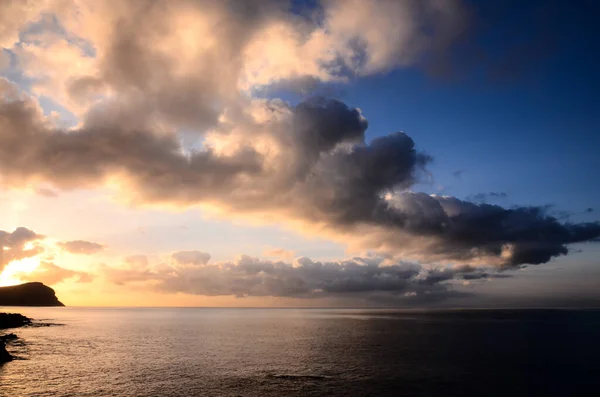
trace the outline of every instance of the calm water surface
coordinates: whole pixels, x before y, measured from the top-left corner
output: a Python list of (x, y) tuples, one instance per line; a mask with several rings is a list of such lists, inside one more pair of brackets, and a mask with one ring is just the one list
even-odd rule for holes
[(19, 312), (35, 319), (63, 325), (58, 326), (21, 328), (14, 331), (22, 338), (7, 347), (19, 359), (0, 366), (0, 396), (421, 396), (521, 396), (556, 396), (597, 395), (600, 384), (600, 311), (537, 310), (416, 312), (391, 310), (237, 309), (193, 309), (3, 308), (0, 312)]

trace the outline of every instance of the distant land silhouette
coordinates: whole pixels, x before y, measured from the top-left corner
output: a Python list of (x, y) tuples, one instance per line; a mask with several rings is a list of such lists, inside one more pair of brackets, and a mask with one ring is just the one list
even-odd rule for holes
[(65, 306), (57, 298), (53, 289), (39, 282), (31, 282), (18, 285), (5, 287), (0, 287), (0, 306)]

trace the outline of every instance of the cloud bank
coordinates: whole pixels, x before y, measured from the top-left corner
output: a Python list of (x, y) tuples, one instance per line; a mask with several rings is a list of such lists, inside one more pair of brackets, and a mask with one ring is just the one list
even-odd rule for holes
[[(133, 255), (123, 258), (121, 263), (114, 261), (114, 257), (97, 257), (98, 260), (113, 259), (109, 264), (87, 262), (86, 267), (65, 268), (60, 265), (64, 251), (61, 245), (25, 227), (19, 227), (12, 233), (2, 232), (4, 246), (19, 249), (31, 250), (32, 243), (38, 244), (36, 250), (22, 257), (36, 257), (37, 266), (28, 270), (18, 267), (9, 269), (11, 278), (23, 281), (40, 281), (49, 285), (81, 283), (94, 283), (110, 289), (109, 283), (124, 291), (142, 291), (167, 294), (183, 294), (204, 296), (321, 299), (337, 301), (389, 304), (427, 304), (474, 296), (469, 285), (483, 283), (493, 279), (508, 278), (516, 275), (511, 269), (488, 266), (422, 264), (373, 253), (336, 260), (317, 260), (302, 256), (290, 259), (291, 253), (281, 249), (273, 249), (272, 256), (289, 257), (284, 259), (271, 259), (240, 255), (232, 260), (212, 261), (209, 253), (198, 250), (177, 251), (157, 256)], [(20, 260), (18, 255), (11, 262)], [(83, 240), (72, 240), (78, 243)]]
[[(28, 8), (1, 9), (15, 16), (2, 32), (0, 43), (18, 59), (19, 71), (33, 82), (30, 94), (7, 79), (0, 79), (0, 181), (6, 188), (41, 184), (60, 190), (119, 185), (123, 197), (135, 203), (182, 207), (199, 205), (216, 209), (228, 216), (283, 223), (303, 233), (322, 235), (348, 244), (354, 248), (423, 262), (508, 267), (543, 263), (568, 252), (568, 244), (599, 240), (600, 223), (563, 223), (538, 206), (509, 208), (410, 191), (431, 160), (405, 132), (396, 132), (366, 140), (367, 120), (359, 109), (332, 98), (313, 97), (296, 104), (253, 96), (254, 91), (280, 83), (295, 85), (341, 82), (402, 67), (418, 65), (422, 57), (447, 48), (462, 23), (460, 2), (378, 0), (372, 2), (329, 0), (303, 12), (291, 12), (287, 2), (275, 1), (96, 1), (28, 2)], [(36, 98), (44, 94), (79, 118), (77, 126), (66, 128), (44, 114)], [(183, 263), (208, 263), (208, 257), (187, 252), (178, 256)], [(303, 278), (306, 288), (312, 292), (315, 282)], [(284, 276), (282, 290), (294, 281)], [(128, 273), (126, 279), (144, 277), (138, 273)]]
[(461, 295), (452, 288), (452, 280), (461, 283), (467, 281), (511, 276), (466, 266), (455, 268), (441, 268), (427, 269), (417, 264), (386, 259), (379, 256), (356, 257), (335, 261), (315, 261), (306, 257), (300, 257), (290, 262), (276, 261), (241, 255), (232, 261), (182, 263), (177, 253), (163, 262), (152, 264), (144, 257), (128, 258), (122, 266), (102, 266), (101, 273), (109, 282), (119, 285), (144, 284), (157, 291), (168, 293), (182, 293), (208, 296), (267, 297), (323, 298), (340, 297), (379, 299), (383, 297), (413, 300), (417, 299), (438, 300)]

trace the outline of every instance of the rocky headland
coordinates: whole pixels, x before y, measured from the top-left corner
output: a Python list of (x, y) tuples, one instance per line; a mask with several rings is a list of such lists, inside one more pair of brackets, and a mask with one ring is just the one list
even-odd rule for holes
[[(65, 306), (57, 298), (53, 289), (39, 282), (31, 282), (14, 286), (0, 287), (0, 306)], [(6, 350), (6, 343), (18, 339), (17, 335), (13, 333), (4, 334), (3, 330), (35, 325), (50, 325), (48, 324), (33, 324), (31, 319), (23, 315), (16, 313), (0, 313), (0, 365), (13, 360), (13, 356)]]
[(0, 306), (65, 306), (57, 298), (53, 289), (39, 282), (30, 282), (14, 286), (0, 287)]

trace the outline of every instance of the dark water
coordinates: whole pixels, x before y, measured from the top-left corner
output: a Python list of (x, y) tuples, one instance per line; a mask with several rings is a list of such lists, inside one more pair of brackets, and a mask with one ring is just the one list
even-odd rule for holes
[(600, 311), (541, 310), (412, 312), (387, 310), (229, 309), (156, 309), (0, 308), (0, 311), (18, 311), (33, 318), (65, 324), (61, 326), (19, 329), (15, 331), (22, 339), (9, 346), (9, 351), (23, 359), (0, 366), (0, 395), (5, 396), (474, 396), (557, 396), (600, 395)]

